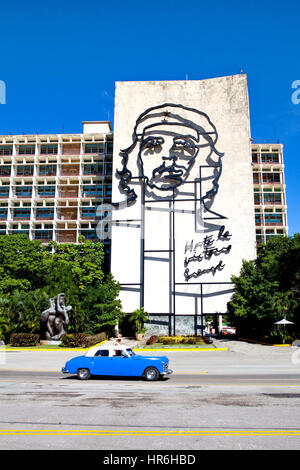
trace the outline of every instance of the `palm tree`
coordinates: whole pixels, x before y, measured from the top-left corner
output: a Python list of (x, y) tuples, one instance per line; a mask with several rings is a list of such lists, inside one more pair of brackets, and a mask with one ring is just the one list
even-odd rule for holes
[(134, 323), (135, 331), (136, 334), (144, 334), (146, 330), (145, 326), (144, 325), (145, 322), (149, 321), (149, 317), (147, 312), (144, 311), (144, 307), (141, 308), (133, 311), (129, 319), (129, 322)]

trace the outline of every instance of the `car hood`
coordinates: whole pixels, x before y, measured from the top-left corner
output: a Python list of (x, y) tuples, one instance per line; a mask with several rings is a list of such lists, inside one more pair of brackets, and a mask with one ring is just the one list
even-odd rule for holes
[(169, 362), (169, 359), (165, 356), (148, 356), (140, 355), (136, 355), (131, 357), (136, 360), (146, 359), (155, 360), (159, 360), (163, 361), (167, 363)]

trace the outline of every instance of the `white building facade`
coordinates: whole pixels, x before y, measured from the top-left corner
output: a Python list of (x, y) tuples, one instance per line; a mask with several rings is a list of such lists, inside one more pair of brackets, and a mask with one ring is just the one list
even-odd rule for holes
[(164, 334), (200, 334), (204, 331), (205, 316), (225, 314), (232, 292), (231, 276), (239, 273), (243, 259), (253, 259), (255, 255), (255, 224), (253, 198), (253, 178), (247, 80), (245, 74), (197, 81), (139, 82), (116, 82), (112, 202), (114, 206), (113, 216), (111, 256), (111, 271), (121, 285), (120, 296), (124, 310), (128, 313), (143, 306), (152, 319), (147, 331)]

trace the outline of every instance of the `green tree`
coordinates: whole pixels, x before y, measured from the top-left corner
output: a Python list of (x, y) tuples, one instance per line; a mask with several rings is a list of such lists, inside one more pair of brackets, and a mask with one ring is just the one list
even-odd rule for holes
[(85, 331), (91, 334), (95, 334), (104, 331), (110, 334), (112, 333), (114, 328), (121, 320), (124, 316), (120, 300), (117, 298), (120, 288), (119, 284), (114, 279), (110, 273), (102, 283), (98, 281), (94, 287), (88, 286), (84, 291), (81, 302), (79, 307), (81, 310), (86, 312), (87, 323), (88, 327)]
[(40, 329), (40, 315), (43, 310), (47, 308), (49, 299), (46, 293), (43, 289), (38, 289), (38, 290), (26, 292), (22, 291), (15, 291), (11, 294), (3, 295), (0, 299), (0, 338), (5, 340), (7, 342), (11, 334), (19, 332), (30, 333), (39, 333)]
[(17, 234), (15, 235), (4, 235), (0, 237), (0, 293), (6, 294), (14, 292), (15, 290), (24, 291), (34, 290), (43, 286), (45, 281), (45, 277), (48, 273), (49, 267), (47, 262), (48, 258), (48, 254), (45, 248), (37, 241), (30, 241), (26, 234)]
[(120, 302), (117, 298), (120, 286), (111, 275), (105, 276), (102, 268), (104, 259), (103, 244), (90, 242), (81, 237), (78, 244), (58, 244), (54, 242), (49, 243), (50, 250), (44, 247), (37, 241), (31, 241), (25, 234), (4, 236), (0, 237), (0, 339), (7, 339), (13, 332), (39, 332), (41, 312), (49, 306), (49, 298), (53, 297), (64, 291), (66, 297), (66, 301), (72, 308), (68, 330), (75, 332), (84, 332), (97, 333), (103, 330), (110, 331), (123, 316)]
[(79, 239), (79, 244), (73, 244), (69, 243), (59, 244), (50, 241), (49, 246), (53, 248), (54, 252), (51, 257), (52, 266), (53, 265), (60, 261), (70, 263), (72, 273), (75, 285), (82, 291), (87, 285), (93, 285), (99, 281), (102, 281), (104, 277), (102, 267), (104, 259), (104, 253), (103, 246), (100, 242), (94, 243), (90, 240), (86, 240), (81, 236)]
[[(296, 323), (299, 316), (299, 296), (297, 299), (297, 281), (299, 274), (299, 258), (300, 248), (299, 237), (297, 234), (294, 238), (285, 236), (272, 238), (265, 244), (258, 247), (256, 260), (248, 261), (243, 261), (242, 268), (239, 276), (231, 276), (234, 284), (234, 294), (228, 306), (231, 319), (236, 325), (240, 336), (259, 338), (270, 338), (278, 333), (274, 324), (278, 319), (279, 315), (288, 312), (290, 320)], [(299, 335), (299, 329), (293, 328), (294, 333)]]

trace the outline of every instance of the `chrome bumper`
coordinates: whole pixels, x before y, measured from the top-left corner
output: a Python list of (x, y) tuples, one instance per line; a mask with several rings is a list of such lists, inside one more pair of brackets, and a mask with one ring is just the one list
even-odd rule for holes
[(169, 369), (168, 369), (164, 371), (159, 375), (165, 376), (163, 375), (169, 375), (173, 373), (173, 370)]
[(62, 367), (61, 372), (64, 373), (68, 373), (68, 370), (64, 367)]

